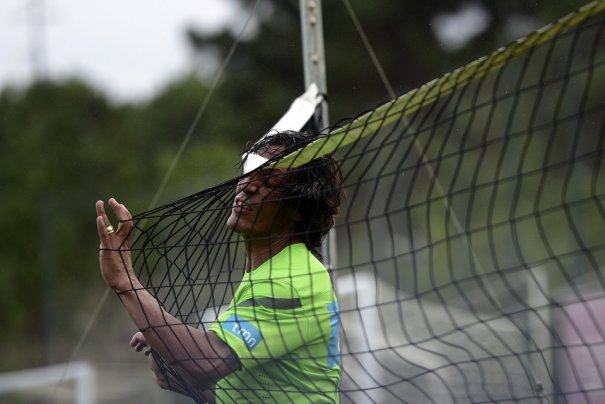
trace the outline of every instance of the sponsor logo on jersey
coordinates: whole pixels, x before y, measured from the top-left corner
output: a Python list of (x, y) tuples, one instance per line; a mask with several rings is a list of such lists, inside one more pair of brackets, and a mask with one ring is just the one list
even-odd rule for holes
[(338, 302), (335, 300), (327, 306), (328, 310), (330, 314), (330, 321), (331, 329), (330, 338), (328, 346), (328, 367), (332, 368), (340, 364), (341, 360), (340, 350), (339, 331), (340, 326), (339, 309)]
[(249, 350), (253, 350), (263, 339), (259, 330), (248, 321), (241, 319), (234, 315), (231, 315), (227, 320), (222, 323), (222, 328), (226, 331), (242, 340), (245, 343)]

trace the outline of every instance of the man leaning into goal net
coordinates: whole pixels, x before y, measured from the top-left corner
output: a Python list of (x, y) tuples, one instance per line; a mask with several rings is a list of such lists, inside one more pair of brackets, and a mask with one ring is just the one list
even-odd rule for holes
[[(264, 165), (247, 173), (238, 182), (231, 212), (226, 224), (231, 231), (240, 235), (245, 246), (246, 266), (243, 278), (228, 308), (207, 331), (186, 325), (164, 310), (137, 278), (132, 268), (128, 239), (133, 229), (132, 218), (126, 207), (112, 198), (108, 203), (119, 220), (119, 227), (114, 231), (101, 201), (97, 202), (97, 228), (101, 244), (100, 265), (102, 276), (109, 287), (116, 291), (132, 320), (140, 331), (134, 335), (131, 344), (137, 351), (145, 350), (150, 359), (150, 365), (161, 387), (189, 395), (197, 401), (238, 402), (296, 402), (331, 403), (339, 401), (340, 367), (338, 309), (329, 274), (322, 263), (319, 251), (322, 240), (332, 226), (343, 197), (340, 168), (331, 156), (316, 159), (295, 169), (268, 168)], [(261, 161), (277, 159), (299, 148), (309, 141), (309, 137), (298, 132), (287, 131), (268, 135), (255, 144), (248, 153)]]

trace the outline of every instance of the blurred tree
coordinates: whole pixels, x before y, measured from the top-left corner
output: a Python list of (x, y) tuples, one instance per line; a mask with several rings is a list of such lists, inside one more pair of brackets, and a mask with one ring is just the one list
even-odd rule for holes
[[(198, 79), (188, 76), (168, 86), (150, 104), (135, 106), (112, 106), (105, 97), (80, 81), (53, 82), (43, 81), (21, 90), (9, 88), (0, 93), (0, 181), (3, 185), (3, 196), (0, 200), (0, 228), (5, 229), (0, 236), (0, 306), (3, 312), (2, 338), (8, 341), (0, 347), (0, 370), (37, 365), (54, 359), (48, 349), (43, 353), (44, 341), (60, 338), (74, 342), (83, 324), (73, 322), (79, 316), (73, 307), (87, 307), (87, 296), (99, 296), (90, 292), (102, 286), (96, 266), (97, 244), (94, 223), (93, 205), (96, 200), (115, 196), (126, 202), (134, 213), (146, 209), (172, 161), (206, 91), (205, 86)], [(234, 176), (240, 149), (221, 136), (194, 141), (185, 153), (162, 198), (171, 200)], [(51, 348), (69, 356), (69, 346)]]
[[(66, 206), (65, 211), (73, 209), (73, 201), (91, 191), (100, 178), (93, 182), (95, 167), (84, 163), (90, 156), (92, 143), (104, 132), (112, 133), (111, 127), (120, 114), (112, 110), (104, 98), (79, 81), (62, 83), (40, 82), (23, 91), (6, 89), (0, 97), (0, 159), (3, 163), (0, 178), (5, 191), (0, 202), (0, 225), (4, 230), (1, 236), (2, 250), (0, 257), (2, 268), (0, 284), (0, 305), (6, 315), (3, 319), (4, 336), (16, 344), (28, 347), (17, 358), (13, 357), (15, 350), (3, 344), (3, 368), (14, 366), (13, 359), (32, 364), (41, 362), (41, 342), (45, 332), (43, 317), (45, 310), (44, 268), (50, 263), (57, 271), (52, 278), (61, 273), (78, 274), (79, 258), (71, 257), (72, 264), (66, 267), (44, 261), (60, 255), (61, 251), (53, 252), (50, 257), (41, 257), (43, 240), (51, 231), (72, 234), (60, 242), (65, 248), (79, 248), (86, 247), (78, 243), (78, 220), (59, 222), (54, 218), (58, 204)], [(73, 294), (73, 290), (66, 289), (64, 293)]]
[[(465, 0), (434, 0), (410, 2), (394, 1), (377, 3), (358, 0), (349, 1), (391, 84), (398, 95), (490, 52), (564, 15), (586, 3), (582, 0), (564, 1), (532, 1), (484, 0), (472, 2)], [(238, 127), (236, 122), (223, 122), (226, 132), (236, 134), (249, 141), (250, 128), (259, 134), (272, 124), (293, 98), (303, 91), (302, 50), (297, 0), (266, 2), (261, 12), (257, 12), (259, 30), (254, 40), (241, 43), (227, 71), (227, 77), (220, 92), (226, 103), (238, 109), (232, 113), (252, 119), (241, 120), (249, 127)], [(344, 1), (323, 1), (323, 10), (328, 92), (332, 122), (357, 114), (389, 98), (348, 13)], [(468, 4), (484, 9), (488, 20), (486, 30), (468, 41), (467, 45), (454, 52), (449, 52), (442, 48), (435, 34), (435, 17), (442, 14), (461, 12)], [(191, 46), (199, 55), (216, 54), (224, 57), (235, 39), (231, 29), (211, 36), (192, 26), (187, 33)], [(239, 0), (244, 7), (252, 7), (254, 0)]]

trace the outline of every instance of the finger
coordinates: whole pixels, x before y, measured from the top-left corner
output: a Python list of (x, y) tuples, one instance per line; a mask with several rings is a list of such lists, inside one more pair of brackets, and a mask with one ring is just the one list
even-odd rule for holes
[(112, 209), (116, 215), (117, 218), (121, 221), (127, 220), (128, 218), (126, 212), (125, 214), (126, 209), (125, 209), (124, 205), (120, 204), (115, 198), (110, 198), (109, 200), (109, 204)]
[(142, 345), (146, 346), (147, 344), (146, 340), (142, 333), (139, 331), (140, 332), (136, 332), (133, 336), (130, 343), (131, 346), (134, 346), (138, 344), (142, 344)]
[(111, 246), (110, 240), (109, 239), (109, 235), (107, 232), (106, 228), (107, 226), (105, 220), (102, 216), (97, 216), (96, 221), (98, 233), (101, 245), (101, 248), (106, 248)]
[(122, 232), (128, 232), (132, 227), (132, 220), (131, 222), (132, 217), (130, 213), (124, 205), (119, 203), (115, 198), (110, 198), (109, 203), (119, 221), (120, 221), (118, 228), (119, 230), (122, 229)]
[(132, 215), (123, 203), (122, 206), (123, 207), (126, 214), (126, 220), (131, 221), (132, 221)]
[(141, 351), (147, 347), (147, 344), (141, 341), (136, 339), (135, 340), (134, 336), (130, 343), (130, 345), (136, 352), (140, 352)]
[(108, 226), (111, 224), (106, 214), (103, 201), (100, 200), (96, 202), (96, 208), (97, 216), (101, 216), (103, 218), (104, 222), (104, 226)]
[(131, 214), (124, 204), (122, 204), (123, 207), (127, 216), (128, 230), (127, 238), (126, 239), (127, 245), (129, 245), (132, 243), (133, 237), (134, 222)]
[(142, 333), (139, 331), (138, 330), (133, 336), (131, 340), (131, 344), (136, 343), (146, 343), (146, 340)]
[(134, 347), (139, 343), (140, 339), (138, 337), (139, 332), (138, 332), (134, 334), (133, 335), (130, 341), (130, 346), (133, 347)]

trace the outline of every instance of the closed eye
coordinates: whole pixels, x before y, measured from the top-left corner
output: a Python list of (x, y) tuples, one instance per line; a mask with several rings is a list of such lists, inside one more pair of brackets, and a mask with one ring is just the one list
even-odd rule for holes
[(288, 172), (282, 169), (270, 169), (268, 170), (262, 170), (259, 174), (263, 180), (263, 184), (270, 188), (276, 188), (283, 184), (287, 180)]

